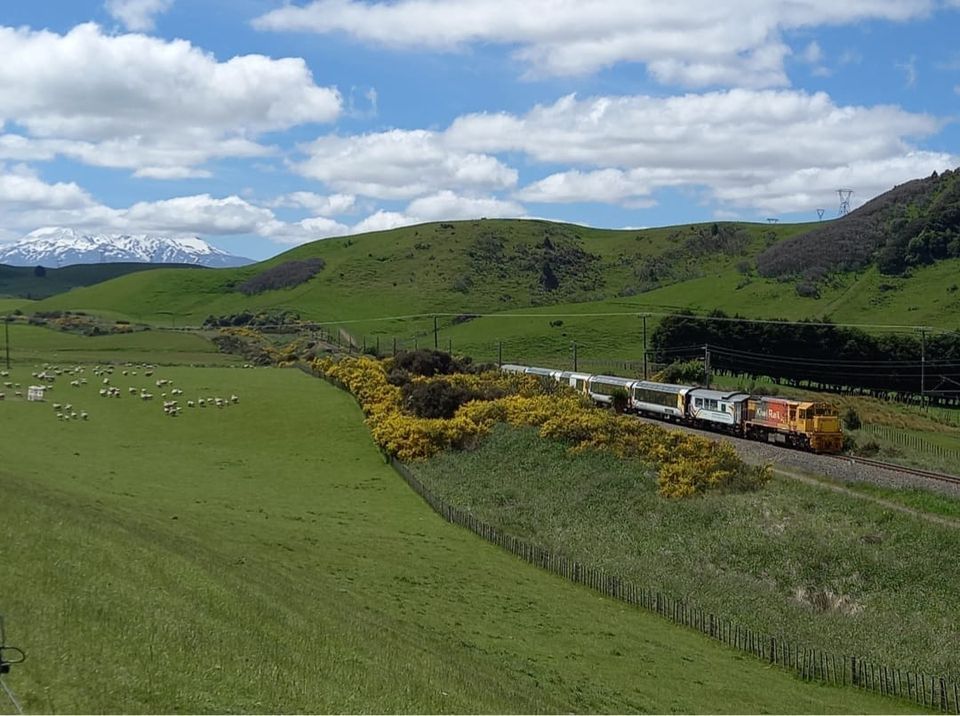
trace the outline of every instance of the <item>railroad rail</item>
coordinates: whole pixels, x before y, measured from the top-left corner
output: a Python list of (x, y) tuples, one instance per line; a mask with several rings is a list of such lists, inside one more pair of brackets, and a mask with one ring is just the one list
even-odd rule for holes
[(829, 455), (828, 457), (852, 463), (875, 467), (938, 481), (950, 484), (960, 485), (960, 477), (934, 471), (900, 465), (867, 458), (844, 455)]

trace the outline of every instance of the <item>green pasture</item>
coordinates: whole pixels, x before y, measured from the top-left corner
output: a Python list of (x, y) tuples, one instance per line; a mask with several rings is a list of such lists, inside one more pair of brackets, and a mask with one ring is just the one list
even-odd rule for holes
[[(536, 570), (467, 532), (443, 522), (381, 461), (351, 397), (295, 370), (163, 367), (152, 376), (112, 374), (122, 398), (101, 398), (90, 366), (87, 385), (72, 389), (61, 376), (45, 404), (8, 399), (0, 403), (4, 461), (0, 465), (1, 612), (6, 616), (8, 640), (29, 656), (7, 678), (29, 712), (893, 712), (911, 706), (851, 690), (812, 685), (653, 616)], [(179, 401), (236, 394), (240, 401), (225, 408), (186, 408), (178, 418), (164, 416), (154, 380), (161, 377), (184, 391)], [(57, 420), (53, 400), (89, 413), (89, 420)], [(128, 387), (156, 392), (153, 402), (129, 397)], [(16, 364), (11, 379), (26, 383), (32, 366)]]
[(29, 311), (33, 302), (28, 299), (16, 298), (0, 297), (0, 315), (6, 315), (11, 314), (16, 310)]
[(955, 609), (960, 600), (960, 565), (950, 556), (960, 551), (960, 529), (942, 526), (846, 495), (778, 476), (760, 492), (744, 494), (713, 494), (695, 499), (669, 502), (658, 497), (653, 476), (640, 465), (600, 453), (569, 454), (561, 444), (539, 438), (534, 431), (500, 430), (471, 453), (446, 453), (416, 467), (417, 475), (444, 499), (511, 533), (644, 586), (690, 601), (746, 627), (840, 655), (853, 655), (901, 669), (960, 678), (960, 663), (955, 646), (960, 634)]
[[(240, 357), (219, 353), (214, 344), (199, 334), (165, 330), (151, 330), (93, 336), (86, 336), (42, 326), (34, 326), (12, 322), (9, 326), (10, 355), (12, 364), (119, 362), (148, 363), (155, 362), (208, 365), (213, 364), (221, 365), (242, 362)], [(3, 334), (0, 332), (0, 352), (5, 348)]]

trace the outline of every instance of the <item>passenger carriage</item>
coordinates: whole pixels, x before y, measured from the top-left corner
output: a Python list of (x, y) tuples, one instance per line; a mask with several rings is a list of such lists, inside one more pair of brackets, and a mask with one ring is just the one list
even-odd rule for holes
[(636, 381), (633, 386), (631, 397), (631, 408), (640, 413), (650, 413), (674, 419), (683, 419), (685, 412), (685, 403), (686, 397), (692, 389), (688, 386), (659, 383), (648, 381)]
[(730, 431), (738, 432), (743, 423), (746, 413), (749, 394), (737, 391), (721, 391), (704, 388), (694, 388), (687, 393), (686, 400), (686, 417), (695, 424), (702, 424)]

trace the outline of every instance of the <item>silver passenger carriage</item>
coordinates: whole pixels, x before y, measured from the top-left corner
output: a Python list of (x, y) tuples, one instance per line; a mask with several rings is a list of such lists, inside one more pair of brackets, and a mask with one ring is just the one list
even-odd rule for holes
[(592, 376), (592, 374), (582, 372), (570, 371), (562, 371), (557, 378), (558, 382), (573, 388), (581, 393), (586, 393), (588, 381)]
[(635, 381), (631, 395), (631, 409), (641, 413), (651, 413), (668, 417), (682, 419), (685, 413), (685, 397), (693, 389), (689, 386), (660, 383), (649, 381)]
[(621, 390), (630, 395), (633, 386), (637, 381), (634, 379), (628, 379), (616, 376), (592, 375), (587, 380), (587, 390), (591, 398), (598, 402), (606, 404), (612, 403), (612, 396), (616, 391)]
[(746, 413), (746, 407), (749, 394), (737, 391), (720, 391), (703, 388), (695, 388), (690, 390), (687, 396), (687, 417), (692, 420), (727, 426), (737, 426), (742, 424)]

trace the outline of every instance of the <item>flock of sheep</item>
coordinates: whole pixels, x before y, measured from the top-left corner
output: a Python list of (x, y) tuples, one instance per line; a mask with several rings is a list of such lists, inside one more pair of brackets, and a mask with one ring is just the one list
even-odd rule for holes
[[(112, 384), (116, 373), (126, 378), (153, 378), (158, 366), (146, 364), (134, 366), (129, 364), (123, 368), (117, 368), (111, 365), (96, 365), (91, 369), (92, 377), (100, 382), (99, 394), (101, 398), (121, 398), (122, 389)], [(164, 415), (177, 418), (182, 409), (179, 398), (183, 395), (184, 390), (174, 387), (170, 379), (156, 378), (151, 388), (131, 386), (127, 388), (128, 394), (144, 401), (154, 400), (154, 390), (159, 391)], [(71, 388), (80, 388), (88, 384), (87, 367), (81, 365), (65, 368), (53, 365), (45, 365), (42, 370), (33, 372), (31, 376), (42, 384), (44, 392), (52, 390), (58, 377), (68, 378)], [(91, 417), (86, 410), (79, 410), (70, 403), (53, 402), (52, 406), (57, 419), (65, 421), (76, 420), (87, 420)], [(186, 408), (214, 406), (220, 409), (239, 402), (239, 397), (234, 394), (228, 397), (208, 396), (186, 401)], [(20, 383), (4, 380), (3, 387), (15, 389), (15, 397), (23, 397)], [(9, 378), (9, 371), (0, 371), (0, 378)], [(0, 401), (6, 397), (0, 392)]]

